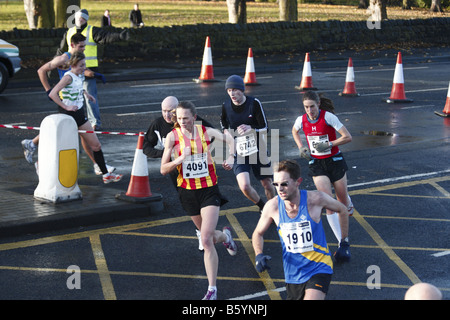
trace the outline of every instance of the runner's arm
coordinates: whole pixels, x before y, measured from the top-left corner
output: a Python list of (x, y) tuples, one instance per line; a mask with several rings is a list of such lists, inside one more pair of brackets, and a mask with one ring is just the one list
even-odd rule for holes
[(50, 90), (52, 88), (51, 87), (48, 80), (47, 73), (48, 72), (57, 68), (63, 65), (68, 61), (67, 57), (64, 53), (63, 55), (58, 56), (43, 65), (39, 68), (37, 72), (40, 80), (46, 92)]
[(278, 223), (278, 219), (273, 219), (278, 213), (278, 198), (276, 197), (268, 201), (264, 207), (257, 225), (252, 235), (252, 243), (254, 251), (256, 256), (263, 253), (264, 243), (264, 237), (263, 237), (265, 233), (273, 222)]
[(160, 171), (162, 175), (165, 175), (176, 169), (177, 166), (181, 164), (186, 157), (187, 154), (190, 154), (190, 147), (186, 147), (183, 151), (183, 154), (172, 161), (171, 160), (171, 156), (174, 146), (174, 136), (172, 132), (170, 132), (167, 136), (165, 143), (165, 145), (164, 152), (161, 159), (161, 166)]

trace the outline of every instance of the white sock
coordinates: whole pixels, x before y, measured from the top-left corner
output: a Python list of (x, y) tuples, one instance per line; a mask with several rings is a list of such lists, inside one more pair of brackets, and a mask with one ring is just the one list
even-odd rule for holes
[(340, 227), (339, 218), (338, 214), (335, 212), (332, 214), (327, 214), (327, 219), (330, 226), (337, 240), (339, 244), (341, 240), (341, 231)]

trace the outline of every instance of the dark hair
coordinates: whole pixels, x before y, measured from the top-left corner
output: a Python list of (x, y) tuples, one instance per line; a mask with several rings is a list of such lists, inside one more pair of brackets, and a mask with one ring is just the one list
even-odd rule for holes
[(331, 99), (327, 98), (322, 94), (318, 94), (314, 91), (304, 91), (302, 101), (308, 100), (312, 100), (316, 102), (321, 110), (324, 110), (334, 114), (335, 112), (333, 103)]
[(71, 44), (74, 44), (75, 45), (81, 42), (86, 40), (86, 37), (80, 33), (75, 33), (71, 38)]
[(293, 160), (283, 160), (274, 166), (274, 171), (277, 172), (283, 171), (289, 173), (290, 177), (294, 180), (298, 180), (301, 176), (301, 169), (297, 162)]

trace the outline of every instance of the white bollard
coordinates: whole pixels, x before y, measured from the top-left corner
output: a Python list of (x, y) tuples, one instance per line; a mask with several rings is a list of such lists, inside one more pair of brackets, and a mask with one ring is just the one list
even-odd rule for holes
[(82, 199), (82, 194), (77, 182), (78, 170), (78, 156), (79, 152), (78, 129), (75, 120), (70, 116), (63, 114), (53, 114), (43, 119), (40, 128), (40, 132), (38, 156), (39, 172), (39, 183), (34, 192), (34, 198), (57, 203), (75, 200)]

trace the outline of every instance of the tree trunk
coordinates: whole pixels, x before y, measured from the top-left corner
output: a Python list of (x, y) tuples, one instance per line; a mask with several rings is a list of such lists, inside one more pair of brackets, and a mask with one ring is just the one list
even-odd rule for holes
[(359, 0), (358, 9), (367, 9), (369, 5), (369, 0)]
[(298, 19), (297, 0), (279, 0), (279, 17), (280, 21), (297, 21)]
[(368, 9), (369, 10), (372, 12), (372, 15), (374, 18), (380, 16), (378, 17), (382, 20), (387, 20), (387, 15), (386, 4), (387, 0), (370, 0), (370, 5)]
[(54, 6), (55, 14), (55, 27), (67, 28), (69, 24), (74, 24), (68, 21), (71, 15), (72, 15), (77, 11), (80, 9), (80, 0), (55, 0), (55, 8)]
[(441, 0), (432, 0), (431, 6), (430, 7), (430, 11), (433, 12), (440, 12), (442, 13), (443, 11), (441, 3)]
[(52, 28), (55, 26), (54, 1), (52, 0), (35, 0), (37, 10), (39, 11), (37, 27), (40, 28)]
[(402, 9), (405, 10), (410, 10), (411, 8), (412, 0), (403, 0), (402, 3)]
[(227, 4), (229, 19), (229, 23), (234, 23), (234, 24), (238, 23), (243, 24), (247, 23), (246, 8), (246, 0), (227, 0)]
[(39, 14), (37, 10), (35, 1), (33, 0), (24, 0), (24, 8), (26, 15), (28, 23), (30, 29), (36, 29), (37, 27), (38, 16)]

